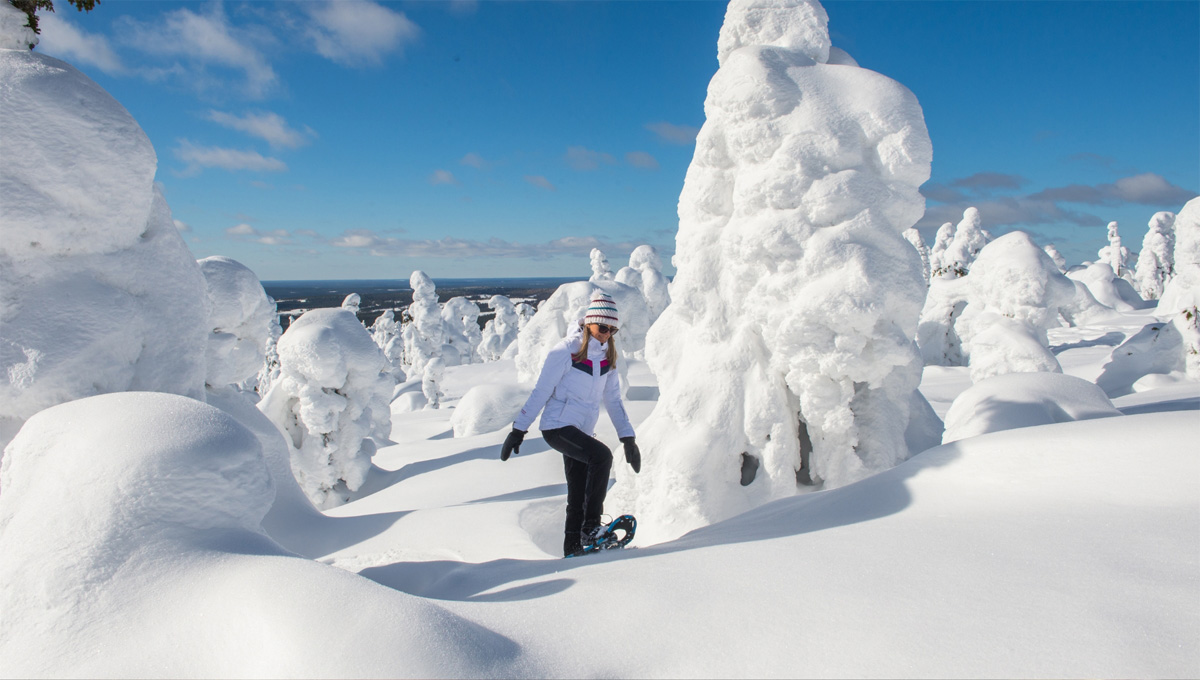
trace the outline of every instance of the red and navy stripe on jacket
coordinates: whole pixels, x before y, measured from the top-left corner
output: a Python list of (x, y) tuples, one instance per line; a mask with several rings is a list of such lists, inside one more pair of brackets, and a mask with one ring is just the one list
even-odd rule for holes
[[(584, 359), (583, 361), (572, 361), (572, 368), (582, 371), (589, 375), (593, 375), (593, 361)], [(600, 375), (602, 376), (606, 374), (610, 368), (608, 360), (602, 360), (600, 366)]]

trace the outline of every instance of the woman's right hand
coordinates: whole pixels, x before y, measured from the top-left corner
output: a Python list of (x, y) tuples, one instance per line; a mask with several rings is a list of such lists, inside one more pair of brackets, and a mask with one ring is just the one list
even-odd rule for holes
[(519, 448), (522, 442), (526, 432), (514, 428), (508, 435), (503, 443), (500, 455), (501, 461), (507, 461), (511, 454), (519, 453)]

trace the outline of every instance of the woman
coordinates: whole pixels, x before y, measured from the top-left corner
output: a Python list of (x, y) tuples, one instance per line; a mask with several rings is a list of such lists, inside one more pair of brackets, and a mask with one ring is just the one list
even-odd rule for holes
[(621, 400), (614, 335), (619, 331), (617, 309), (610, 295), (595, 290), (585, 317), (571, 333), (548, 353), (535, 387), (502, 447), (500, 458), (505, 462), (512, 453), (517, 453), (529, 426), (543, 409), (540, 427), (545, 442), (563, 455), (568, 490), (563, 556), (573, 556), (594, 541), (602, 531), (600, 522), (612, 461), (611, 450), (593, 436), (602, 400), (623, 444), (626, 460), (637, 473), (640, 469), (640, 455), (633, 430)]

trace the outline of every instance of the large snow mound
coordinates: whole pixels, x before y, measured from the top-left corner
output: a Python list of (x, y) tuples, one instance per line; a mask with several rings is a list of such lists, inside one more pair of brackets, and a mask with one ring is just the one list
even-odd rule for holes
[(249, 268), (228, 257), (214, 256), (199, 260), (200, 269), (205, 278), (209, 304), (209, 321), (210, 331), (207, 354), (207, 384), (215, 387), (240, 383), (256, 376), (262, 367), (276, 309), (257, 277)]
[(153, 393), (127, 393), (83, 399), (49, 409), (31, 419), (8, 448), (0, 474), (0, 608), (0, 657), (4, 676), (141, 677), (380, 677), (511, 676), (518, 649), (512, 643), (433, 604), (382, 587), (344, 571), (290, 556), (257, 529), (272, 500), (272, 484), (255, 436), (222, 411), (185, 397)]
[(455, 437), (466, 437), (493, 431), (511, 426), (529, 395), (531, 389), (530, 385), (506, 383), (493, 383), (473, 386), (461, 399), (455, 407), (450, 419)]
[(1056, 373), (1009, 373), (984, 380), (967, 389), (955, 399), (946, 415), (943, 443), (947, 443), (992, 432), (1032, 426), (1121, 415), (1103, 391), (1093, 383), (1073, 376)]
[(200, 269), (176, 230), (166, 201), (153, 181), (157, 160), (145, 134), (123, 107), (87, 77), (63, 62), (24, 50), (0, 50), (0, 109), (12, 124), (5, 126), (0, 164), (0, 222), (0, 373), (0, 444), (9, 440), (25, 419), (48, 406), (99, 393), (130, 390), (161, 391), (202, 398), (205, 378), (206, 292)]

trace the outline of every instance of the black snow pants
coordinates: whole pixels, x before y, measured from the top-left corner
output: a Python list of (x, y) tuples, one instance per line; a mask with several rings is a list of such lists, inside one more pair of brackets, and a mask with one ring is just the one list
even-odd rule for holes
[(581, 531), (590, 530), (600, 524), (613, 459), (611, 450), (602, 443), (573, 426), (541, 431), (544, 439), (549, 446), (563, 454), (568, 493), (565, 526), (564, 555), (579, 551)]

